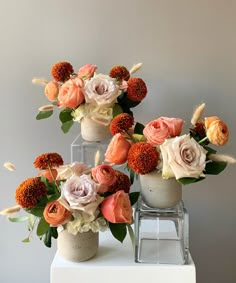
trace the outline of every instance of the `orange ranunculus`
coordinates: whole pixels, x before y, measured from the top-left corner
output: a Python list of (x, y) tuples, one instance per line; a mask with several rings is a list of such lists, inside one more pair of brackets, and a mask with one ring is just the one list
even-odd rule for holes
[(50, 81), (50, 83), (49, 81), (45, 87), (45, 94), (49, 101), (55, 101), (57, 98), (59, 91), (59, 86), (57, 82), (55, 81)]
[(46, 221), (47, 222), (52, 225), (55, 226), (57, 226), (66, 223), (71, 217), (71, 212), (66, 209), (63, 205), (56, 200), (53, 201), (47, 204), (44, 210), (43, 215)]
[(101, 184), (103, 184), (109, 186), (113, 184), (116, 180), (115, 170), (109, 165), (107, 164), (101, 164), (92, 169), (92, 175), (95, 181)]
[(54, 182), (52, 181), (56, 180), (57, 174), (58, 174), (56, 169), (50, 169), (52, 170), (47, 169), (45, 170), (40, 172), (39, 175), (39, 176), (43, 176), (42, 175), (46, 178), (47, 178), (49, 182)]
[(133, 221), (132, 211), (132, 207), (130, 202), (129, 195), (122, 190), (121, 190), (105, 198), (101, 205), (101, 211), (105, 219), (112, 223), (127, 223), (131, 224)]
[(120, 133), (116, 133), (111, 140), (110, 144), (109, 144), (105, 154), (105, 161), (108, 162), (116, 164), (122, 164), (126, 162), (127, 160), (128, 152), (131, 146), (131, 145)]
[(84, 96), (83, 89), (84, 83), (82, 79), (78, 78), (74, 78), (67, 81), (62, 85), (59, 92), (58, 99), (59, 106), (62, 106), (70, 108), (75, 108), (81, 104), (84, 100)]
[(92, 64), (87, 64), (83, 66), (79, 69), (78, 73), (78, 77), (82, 79), (90, 79), (94, 74), (97, 68), (97, 66)]
[(229, 137), (229, 131), (227, 125), (221, 120), (217, 117), (215, 116), (213, 117), (209, 117), (205, 118), (205, 120), (206, 134), (209, 141), (213, 144), (219, 146), (225, 145), (228, 141)]

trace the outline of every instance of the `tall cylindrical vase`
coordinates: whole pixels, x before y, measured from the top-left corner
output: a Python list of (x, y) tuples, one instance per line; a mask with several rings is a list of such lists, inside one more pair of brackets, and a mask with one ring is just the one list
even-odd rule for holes
[(109, 128), (109, 125), (107, 126), (104, 125), (95, 121), (90, 118), (86, 117), (84, 117), (81, 121), (81, 135), (84, 140), (91, 142), (99, 142), (104, 141), (110, 138), (111, 136)]
[(86, 232), (82, 233), (78, 233), (75, 235), (71, 234), (66, 230), (64, 230), (58, 233), (57, 246), (59, 255), (60, 255), (64, 258), (70, 261), (77, 262), (79, 262), (86, 261), (95, 256), (98, 250), (99, 238), (99, 234), (91, 231)]
[(144, 203), (150, 207), (155, 208), (171, 208), (177, 205), (182, 199), (182, 187), (181, 183), (177, 182), (175, 178), (163, 179), (161, 174), (157, 170), (152, 172), (144, 175), (140, 175), (141, 193), (142, 198)]

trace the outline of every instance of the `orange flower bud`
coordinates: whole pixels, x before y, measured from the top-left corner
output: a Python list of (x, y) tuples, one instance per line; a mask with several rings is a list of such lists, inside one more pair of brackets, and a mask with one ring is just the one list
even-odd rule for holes
[(55, 226), (66, 223), (71, 217), (71, 212), (66, 209), (63, 205), (56, 200), (47, 204), (44, 210), (43, 215), (46, 221), (47, 222), (52, 225)]
[(228, 141), (229, 137), (229, 131), (227, 125), (221, 120), (216, 116), (212, 116), (214, 117), (209, 117), (205, 118), (205, 122), (206, 132), (207, 137), (212, 144), (219, 146), (225, 145)]

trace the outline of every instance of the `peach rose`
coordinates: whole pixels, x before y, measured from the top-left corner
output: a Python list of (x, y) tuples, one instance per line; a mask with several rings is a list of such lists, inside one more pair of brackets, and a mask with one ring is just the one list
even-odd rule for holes
[(78, 77), (82, 79), (90, 79), (94, 74), (97, 68), (97, 66), (92, 64), (87, 64), (85, 65), (79, 69), (78, 73)]
[(205, 120), (206, 134), (209, 141), (213, 144), (219, 146), (225, 145), (228, 141), (229, 137), (229, 131), (227, 125), (221, 120), (216, 116), (211, 116), (213, 117), (206, 117)]
[(132, 211), (132, 207), (130, 202), (129, 195), (122, 190), (121, 190), (105, 198), (101, 205), (101, 211), (105, 219), (112, 223), (127, 223), (131, 224), (133, 221)]
[(95, 181), (99, 183), (100, 184), (108, 186), (112, 185), (116, 180), (116, 176), (115, 171), (110, 165), (104, 164), (102, 164), (92, 169), (92, 175)]
[(144, 136), (146, 137), (148, 142), (153, 146), (161, 145), (165, 140), (166, 138), (170, 137), (174, 137), (178, 135), (180, 135), (184, 121), (182, 119), (176, 118), (161, 117), (157, 119), (152, 121), (146, 125), (143, 131)]
[(59, 106), (64, 106), (70, 108), (75, 108), (81, 104), (84, 100), (83, 86), (84, 86), (83, 80), (79, 78), (73, 78), (75, 79), (71, 79), (66, 82), (61, 86), (58, 97), (58, 102)]
[(128, 152), (131, 146), (131, 145), (120, 133), (116, 133), (112, 138), (110, 143), (107, 148), (105, 155), (105, 161), (108, 162), (113, 163), (118, 165), (121, 164), (125, 163), (127, 160)]
[(46, 221), (47, 222), (52, 225), (54, 226), (58, 226), (59, 225), (64, 224), (70, 220), (72, 213), (69, 211), (61, 204), (56, 200), (53, 201), (48, 203), (45, 208), (43, 214), (44, 217)]
[(49, 101), (55, 101), (57, 98), (59, 91), (59, 86), (57, 82), (55, 81), (50, 81), (50, 83), (49, 81), (45, 87), (45, 94)]

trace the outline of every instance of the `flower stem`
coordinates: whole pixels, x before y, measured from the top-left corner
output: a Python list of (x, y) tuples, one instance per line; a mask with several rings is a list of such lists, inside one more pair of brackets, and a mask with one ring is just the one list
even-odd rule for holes
[(204, 142), (209, 138), (207, 136), (205, 137), (198, 142), (200, 144)]
[(135, 239), (133, 230), (130, 224), (127, 224), (128, 230), (132, 245), (133, 249), (135, 249)]

